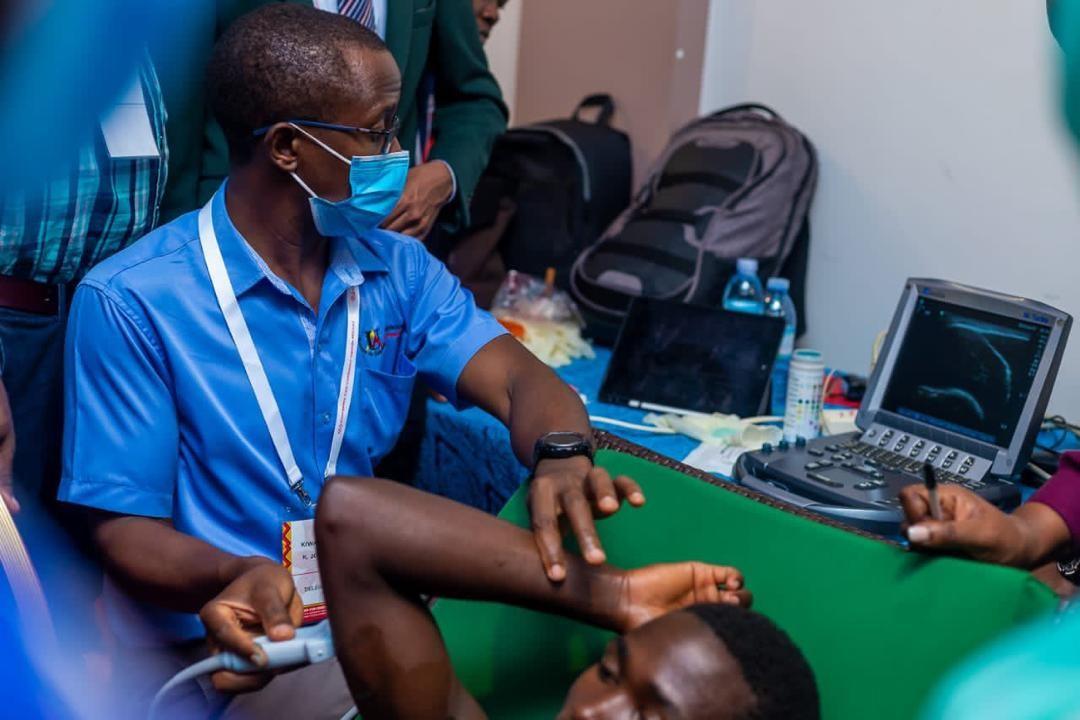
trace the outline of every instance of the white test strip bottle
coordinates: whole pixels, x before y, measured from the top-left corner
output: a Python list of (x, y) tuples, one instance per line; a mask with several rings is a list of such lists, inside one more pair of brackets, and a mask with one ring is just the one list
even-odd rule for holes
[(788, 384), (783, 429), (783, 438), (791, 443), (799, 437), (809, 439), (816, 438), (821, 432), (820, 421), (822, 406), (822, 396), (824, 377), (824, 363), (821, 353), (815, 350), (801, 349), (793, 353), (789, 371)]

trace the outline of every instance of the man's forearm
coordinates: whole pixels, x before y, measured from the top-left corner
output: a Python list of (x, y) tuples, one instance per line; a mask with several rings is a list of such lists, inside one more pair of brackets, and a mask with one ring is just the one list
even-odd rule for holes
[(575, 391), (546, 366), (534, 359), (535, 365), (518, 374), (511, 386), (511, 401), (508, 427), (510, 431), (512, 447), (519, 461), (532, 468), (533, 452), (536, 440), (548, 432), (561, 431), (577, 432), (591, 439), (591, 427), (585, 407)]
[(506, 335), (495, 339), (477, 353), (464, 369), (458, 382), (458, 396), (476, 403), (509, 427), (513, 452), (523, 464), (531, 467), (533, 451), (537, 439), (546, 433), (554, 431), (572, 431), (591, 437), (591, 430), (587, 413), (576, 392), (513, 337)]
[(133, 516), (111, 516), (97, 521), (94, 536), (111, 578), (135, 599), (179, 612), (197, 612), (232, 581), (255, 564), (273, 562), (266, 558), (237, 556), (222, 551), (202, 541), (178, 531), (165, 521)]

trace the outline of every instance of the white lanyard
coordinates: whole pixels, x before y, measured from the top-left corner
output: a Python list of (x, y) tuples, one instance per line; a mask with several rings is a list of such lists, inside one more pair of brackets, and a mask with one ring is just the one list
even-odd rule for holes
[[(225, 320), (242, 362), (277, 454), (287, 477), (288, 485), (306, 507), (311, 507), (312, 501), (304, 487), (304, 479), (294, 457), (280, 411), (246, 322), (239, 305), (221, 253), (213, 225), (211, 201), (200, 210), (198, 221), (200, 241), (215, 294)], [(329, 455), (324, 473), (324, 478), (335, 474), (349, 413), (354, 386), (359, 336), (359, 291), (355, 286), (349, 288), (347, 295), (348, 317), (344, 360), (336, 409), (337, 413)]]

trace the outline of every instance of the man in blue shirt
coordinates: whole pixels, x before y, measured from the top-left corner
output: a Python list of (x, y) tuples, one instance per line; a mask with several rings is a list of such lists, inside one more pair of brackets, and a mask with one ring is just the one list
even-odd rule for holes
[[(230, 144), (231, 174), (206, 207), (169, 223), (94, 269), (76, 291), (68, 331), (63, 500), (95, 508), (95, 538), (111, 576), (106, 599), (111, 623), (130, 660), (133, 646), (169, 644), (186, 652), (204, 632), (226, 641), (244, 629), (288, 638), (298, 623), (324, 614), (311, 519), (325, 478), (335, 474), (366, 476), (395, 442), (416, 376), (454, 402), (477, 404), (507, 423), (518, 458), (536, 466), (530, 490), (536, 541), (549, 580), (560, 583), (566, 572), (557, 519), (566, 516), (589, 563), (605, 559), (591, 518), (645, 499), (634, 482), (592, 467), (588, 417), (577, 395), (503, 330), (418, 241), (376, 227), (397, 202), (409, 166), (394, 137), (400, 78), (392, 57), (375, 34), (347, 18), (292, 4), (274, 4), (239, 19), (221, 39), (207, 69), (210, 98)], [(339, 669), (332, 690), (280, 679), (228, 707), (257, 716), (340, 717), (349, 701)], [(219, 674), (214, 681), (220, 690), (251, 690), (268, 679)], [(325, 672), (322, 665), (293, 673), (294, 678)]]

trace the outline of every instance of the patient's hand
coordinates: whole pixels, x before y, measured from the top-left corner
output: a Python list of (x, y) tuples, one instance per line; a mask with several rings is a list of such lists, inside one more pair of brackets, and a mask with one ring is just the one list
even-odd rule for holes
[(626, 572), (619, 612), (623, 632), (629, 631), (661, 615), (699, 603), (724, 603), (750, 607), (753, 595), (743, 587), (743, 576), (737, 569), (725, 566), (717, 566), (696, 562), (651, 565)]

